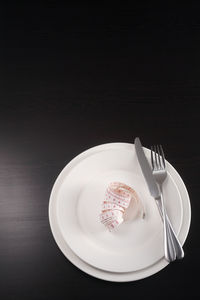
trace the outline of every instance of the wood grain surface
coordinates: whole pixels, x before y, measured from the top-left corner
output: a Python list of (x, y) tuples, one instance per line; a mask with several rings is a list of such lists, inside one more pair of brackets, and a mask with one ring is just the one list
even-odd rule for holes
[[(199, 138), (200, 66), (200, 6), (196, 4), (160, 7), (149, 4), (140, 4), (132, 6), (119, 5), (76, 3), (60, 4), (49, 0), (48, 4), (39, 4), (1, 3), (0, 92), (0, 300), (13, 299), (111, 299), (148, 299), (188, 299), (192, 292), (198, 291), (198, 283), (199, 259), (199, 213), (200, 207), (199, 162), (200, 145)], [(152, 144), (161, 143), (165, 150), (167, 158), (182, 176), (191, 198), (192, 214), (191, 228), (184, 249), (186, 254), (184, 260), (170, 265), (159, 273), (140, 281), (122, 284), (106, 282), (93, 278), (74, 267), (63, 255), (57, 247), (50, 230), (48, 218), (48, 202), (53, 183), (61, 170), (73, 157), (90, 147), (109, 142), (132, 142), (136, 136), (140, 137), (144, 146), (148, 147)]]

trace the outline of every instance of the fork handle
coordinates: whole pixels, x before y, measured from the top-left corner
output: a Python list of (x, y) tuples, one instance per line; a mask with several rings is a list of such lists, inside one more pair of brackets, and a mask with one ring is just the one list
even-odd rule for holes
[(183, 259), (184, 257), (184, 251), (174, 231), (170, 221), (166, 212), (166, 218), (168, 222), (170, 231), (174, 246), (176, 253), (176, 258), (179, 259)]
[[(171, 234), (171, 237), (173, 241), (174, 246), (176, 253), (176, 258), (178, 259), (182, 259), (184, 256), (184, 251), (179, 241), (177, 236), (174, 231), (168, 216), (165, 210), (166, 218), (166, 222), (168, 222), (170, 234)], [(162, 199), (157, 199), (156, 201), (158, 208), (160, 214), (163, 221), (162, 205), (161, 200)]]
[(164, 244), (165, 258), (170, 262), (174, 261), (176, 258), (176, 253), (170, 229), (169, 224), (167, 220), (165, 209), (165, 208), (162, 191), (161, 187), (160, 186), (161, 193), (160, 197), (162, 210), (163, 219), (164, 233)]

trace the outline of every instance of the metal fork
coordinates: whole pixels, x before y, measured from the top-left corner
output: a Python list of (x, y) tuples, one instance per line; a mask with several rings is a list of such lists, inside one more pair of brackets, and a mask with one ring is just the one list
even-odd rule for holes
[(165, 162), (165, 158), (163, 149), (161, 145), (156, 145), (158, 146), (152, 146), (151, 149), (151, 160), (153, 172), (153, 174), (158, 185), (160, 189), (161, 194), (159, 199), (157, 199), (157, 202), (160, 214), (163, 220), (164, 228), (164, 240), (165, 256), (168, 261), (173, 261), (177, 258), (178, 259), (182, 259), (184, 256), (184, 252), (182, 247), (173, 229), (170, 221), (167, 215), (165, 208), (162, 190), (162, 185), (165, 180), (167, 176), (166, 166)]

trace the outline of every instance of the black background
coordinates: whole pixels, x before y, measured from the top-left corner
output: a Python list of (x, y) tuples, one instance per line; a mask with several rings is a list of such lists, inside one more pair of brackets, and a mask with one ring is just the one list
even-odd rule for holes
[[(9, 2), (1, 2), (0, 13), (0, 83), (0, 278), (0, 299), (91, 299), (95, 298), (136, 299), (157, 298), (168, 299), (185, 299), (198, 290), (199, 252), (199, 211), (200, 207), (199, 168), (199, 125), (200, 71), (200, 4), (174, 5), (153, 6), (152, 3), (127, 6), (119, 2), (112, 5), (104, 2), (94, 4), (69, 2), (62, 4), (51, 1), (41, 5), (19, 2), (13, 3)], [(57, 247), (50, 230), (48, 218), (48, 202), (52, 186), (61, 169), (75, 156), (84, 150), (96, 145), (109, 142), (131, 142), (139, 135), (145, 147), (155, 143), (162, 143), (168, 159), (181, 175), (186, 185), (190, 196), (192, 209), (192, 222), (188, 238), (184, 246), (186, 255), (183, 261), (174, 263), (155, 275), (140, 281), (122, 284), (106, 282), (93, 278), (74, 267), (63, 255)]]

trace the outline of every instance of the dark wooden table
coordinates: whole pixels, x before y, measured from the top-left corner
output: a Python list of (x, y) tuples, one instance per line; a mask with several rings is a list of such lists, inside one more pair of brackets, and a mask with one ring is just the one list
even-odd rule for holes
[[(185, 6), (159, 7), (137, 5), (133, 7), (100, 5), (76, 4), (63, 5), (49, 1), (48, 5), (9, 3), (1, 4), (0, 91), (0, 299), (49, 299), (107, 299), (111, 297), (115, 299), (188, 299), (194, 291), (198, 291), (199, 251), (199, 212), (200, 208), (199, 161), (200, 144), (199, 139), (200, 65), (200, 8), (198, 4)], [(123, 284), (106, 282), (93, 278), (74, 267), (63, 255), (57, 247), (50, 230), (48, 218), (48, 207), (49, 197), (53, 183), (61, 170), (73, 157), (90, 147), (109, 142), (132, 142), (135, 136), (140, 136), (145, 147), (150, 147), (154, 142), (163, 144), (168, 160), (181, 175), (187, 187), (191, 199), (192, 217), (190, 232), (184, 247), (186, 255), (183, 261), (172, 264), (157, 274), (143, 280)]]

